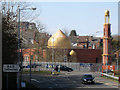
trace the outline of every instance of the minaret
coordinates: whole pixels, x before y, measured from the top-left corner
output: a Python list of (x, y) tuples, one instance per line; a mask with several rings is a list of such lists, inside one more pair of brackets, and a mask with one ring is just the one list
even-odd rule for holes
[(107, 64), (111, 64), (111, 32), (110, 28), (111, 24), (109, 22), (109, 12), (107, 9), (105, 12), (105, 18), (104, 29), (103, 42), (103, 64), (104, 66), (107, 62)]

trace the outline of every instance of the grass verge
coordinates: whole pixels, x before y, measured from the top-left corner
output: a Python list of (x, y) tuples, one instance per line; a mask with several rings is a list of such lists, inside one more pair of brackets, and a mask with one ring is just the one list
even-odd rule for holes
[[(50, 75), (51, 73), (51, 71), (32, 71), (31, 70), (31, 74), (39, 74), (46, 75)], [(30, 72), (30, 71), (23, 71), (23, 74), (29, 74)]]
[(114, 81), (119, 83), (120, 82), (116, 79), (114, 79), (110, 77), (105, 78), (107, 77), (103, 75), (102, 77), (101, 75), (101, 77)]
[[(44, 70), (42, 71), (31, 71), (31, 75), (32, 74), (36, 74), (45, 75), (51, 75), (51, 71)], [(30, 72), (30, 71), (23, 71), (23, 74), (29, 74)], [(54, 71), (53, 74), (57, 75), (61, 74), (61, 73)]]

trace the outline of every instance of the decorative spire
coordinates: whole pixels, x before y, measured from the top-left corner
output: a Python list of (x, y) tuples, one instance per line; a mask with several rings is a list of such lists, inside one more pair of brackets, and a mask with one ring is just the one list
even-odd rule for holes
[(108, 16), (109, 18), (109, 11), (107, 9), (105, 12), (105, 16)]
[(105, 24), (109, 24), (109, 11), (107, 9), (105, 12)]

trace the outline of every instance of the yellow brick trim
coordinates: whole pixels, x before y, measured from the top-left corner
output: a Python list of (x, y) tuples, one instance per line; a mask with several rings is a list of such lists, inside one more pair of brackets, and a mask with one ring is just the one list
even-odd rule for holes
[(111, 56), (111, 54), (102, 54), (102, 56)]
[(109, 23), (104, 23), (104, 25), (112, 25)]
[(113, 38), (103, 37), (103, 39), (111, 39)]

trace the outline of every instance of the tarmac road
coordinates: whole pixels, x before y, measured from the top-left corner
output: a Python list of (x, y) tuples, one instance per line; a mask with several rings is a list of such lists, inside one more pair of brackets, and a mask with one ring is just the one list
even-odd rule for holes
[[(48, 88), (50, 89), (59, 88), (63, 89), (61, 88), (102, 88), (100, 89), (105, 88), (110, 88), (114, 90), (118, 88), (118, 83), (108, 79), (102, 77), (101, 78), (99, 73), (89, 72), (89, 73), (93, 74), (94, 77), (95, 75), (95, 84), (82, 84), (81, 81), (81, 77), (84, 76), (82, 75), (87, 73), (83, 72), (78, 72), (72, 71), (74, 72), (62, 72), (62, 75), (43, 75), (45, 76), (37, 74), (32, 74), (32, 79), (31, 77), (32, 84), (33, 84), (39, 88)], [(23, 74), (24, 81), (25, 80), (27, 80), (29, 83), (29, 74)]]

